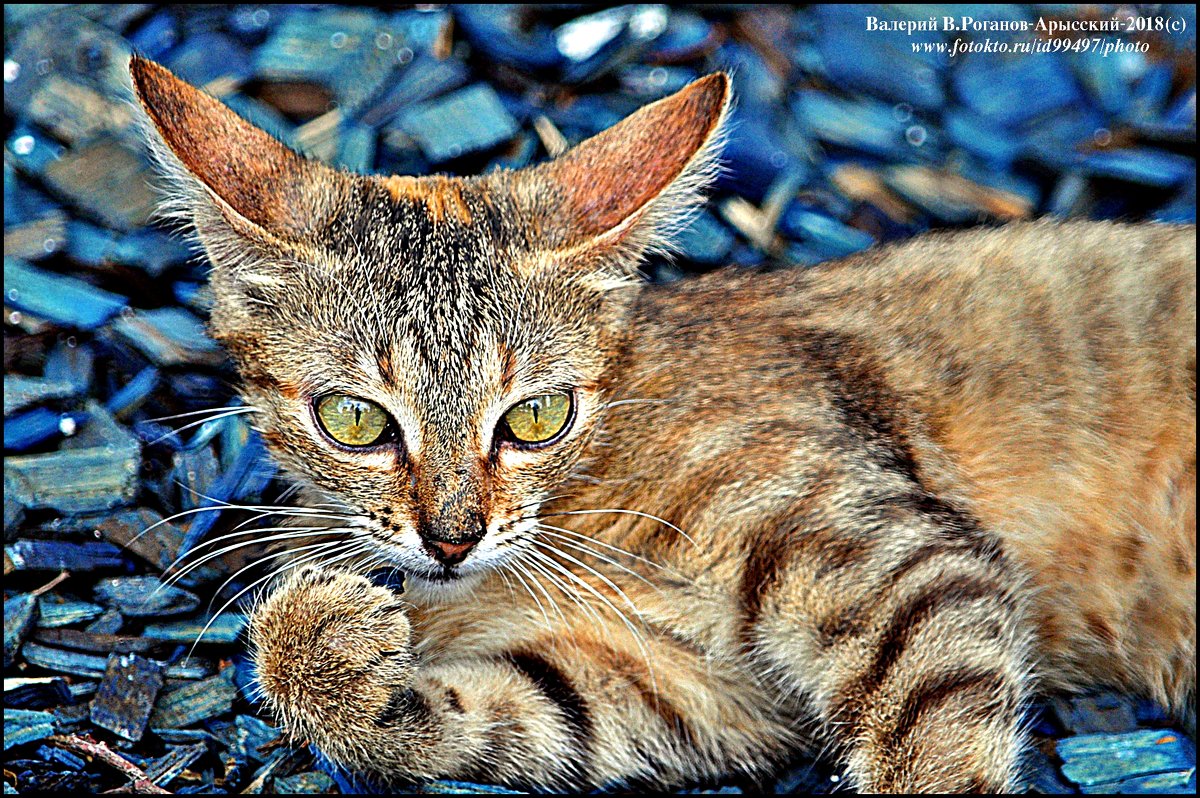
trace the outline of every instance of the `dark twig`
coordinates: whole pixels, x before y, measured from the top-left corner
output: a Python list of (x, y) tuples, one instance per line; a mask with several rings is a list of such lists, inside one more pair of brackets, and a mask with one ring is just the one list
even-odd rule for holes
[(153, 783), (145, 772), (110, 749), (106, 744), (75, 735), (55, 735), (48, 738), (49, 743), (96, 759), (114, 768), (131, 780), (129, 786), (108, 792), (124, 792), (128, 791), (139, 794), (171, 794), (169, 791)]

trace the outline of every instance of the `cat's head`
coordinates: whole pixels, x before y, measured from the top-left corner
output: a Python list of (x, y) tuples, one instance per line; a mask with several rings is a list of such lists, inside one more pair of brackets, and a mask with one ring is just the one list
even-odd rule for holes
[(607, 368), (619, 343), (623, 315), (637, 292), (636, 267), (646, 252), (663, 247), (713, 172), (721, 126), (730, 100), (727, 76), (709, 75), (540, 166), (467, 178), (352, 175), (303, 158), (154, 62), (134, 57), (131, 66), (134, 88), (146, 115), (147, 139), (169, 183), (169, 210), (194, 229), (212, 264), (212, 328), (239, 366), (245, 396), (274, 455), (297, 479), (353, 512), (356, 535), (393, 564), (427, 583), (450, 583), (501, 563), (532, 529), (534, 514), (576, 466), (604, 413)]

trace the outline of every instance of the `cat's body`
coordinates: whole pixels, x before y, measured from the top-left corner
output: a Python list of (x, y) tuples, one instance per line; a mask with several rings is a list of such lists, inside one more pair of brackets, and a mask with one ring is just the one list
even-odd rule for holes
[[(631, 783), (666, 784), (736, 772), (762, 775), (800, 746), (832, 749), (861, 788), (882, 791), (1001, 790), (1011, 786), (1021, 742), (1021, 711), (1034, 686), (1068, 690), (1102, 682), (1155, 698), (1193, 725), (1195, 672), (1195, 228), (1042, 223), (930, 236), (808, 270), (756, 274), (726, 270), (668, 286), (638, 285), (619, 273), (648, 245), (718, 129), (727, 89), (710, 77), (539, 171), (469, 181), (372, 179), (297, 218), (263, 202), (279, 168), (252, 190), (205, 167), (209, 159), (185, 132), (216, 117), (251, 149), (268, 147), (154, 65), (135, 61), (135, 83), (171, 153), (212, 192), (188, 209), (217, 266), (215, 327), (236, 357), (273, 449), (314, 492), (331, 497), (371, 545), (327, 552), (400, 565), (411, 575), (403, 597), (338, 570), (300, 569), (256, 611), (252, 632), (264, 695), (292, 734), (312, 740), (335, 761), (390, 778), (456, 777), (555, 787)], [(331, 390), (383, 406), (403, 434), (386, 447), (324, 447), (308, 407)], [(534, 446), (498, 443), (505, 407), (556, 391), (574, 398), (564, 430)], [(626, 184), (607, 185), (596, 170), (641, 151), (666, 129), (666, 154)], [(285, 250), (309, 272), (271, 268)], [(341, 267), (329, 252), (355, 252), (360, 261)], [(404, 247), (383, 233), (402, 218)]]

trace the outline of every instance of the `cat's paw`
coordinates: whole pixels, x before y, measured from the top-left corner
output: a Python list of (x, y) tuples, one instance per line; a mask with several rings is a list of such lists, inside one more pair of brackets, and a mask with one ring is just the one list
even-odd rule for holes
[(262, 695), (287, 731), (294, 737), (321, 740), (332, 734), (349, 734), (385, 713), (395, 694), (406, 689), (411, 675), (410, 624), (401, 602), (389, 589), (375, 586), (362, 577), (337, 571), (307, 568), (292, 575), (257, 608), (250, 619), (250, 640)]

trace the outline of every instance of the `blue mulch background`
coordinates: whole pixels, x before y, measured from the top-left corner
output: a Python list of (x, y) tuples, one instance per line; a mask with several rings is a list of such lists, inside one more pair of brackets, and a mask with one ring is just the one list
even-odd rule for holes
[[(242, 417), (199, 412), (234, 405), (234, 373), (204, 329), (206, 263), (149, 220), (154, 202), (146, 161), (122, 98), (129, 51), (155, 58), (301, 151), (352, 170), (415, 174), (521, 167), (609, 126), (631, 111), (717, 68), (733, 71), (737, 101), (723, 174), (706, 209), (680, 237), (681, 256), (647, 264), (650, 279), (672, 281), (724, 264), (805, 266), (929, 229), (1052, 216), (1195, 222), (1195, 6), (586, 6), (426, 6), (404, 10), (308, 5), (8, 5), (4, 8), (4, 575), (4, 792), (85, 791), (165, 789), (175, 793), (356, 792), (370, 786), (326, 767), (314, 752), (283, 746), (253, 701), (237, 602), (215, 619), (189, 658), (191, 644), (219, 608), (266, 575), (257, 550), (196, 548), (248, 521), (263, 526), (271, 521), (222, 504), (286, 502), (286, 488)], [(1153, 705), (1124, 696), (1100, 693), (1048, 702), (1036, 709), (1027, 789), (1039, 792), (1196, 792), (1194, 747)], [(828, 792), (840, 786), (836, 767), (801, 760), (767, 786), (780, 793)], [(943, 15), (976, 20), (966, 32), (869, 30), (868, 19), (919, 22)], [(1038, 21), (1121, 19), (1122, 34), (1053, 33), (1033, 27)], [(194, 566), (174, 586), (156, 591), (167, 568), (185, 553)], [(483, 787), (444, 782), (420, 788), (427, 793), (479, 792)], [(753, 784), (694, 785), (691, 792), (740, 792)], [(1025, 22), (1032, 31), (986, 32), (984, 24)]]

